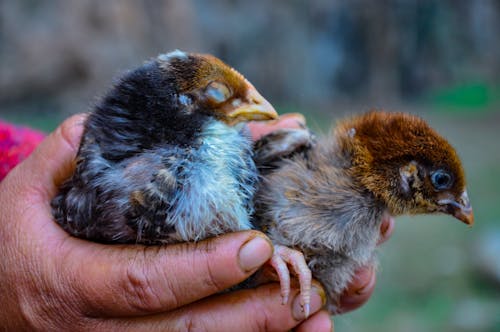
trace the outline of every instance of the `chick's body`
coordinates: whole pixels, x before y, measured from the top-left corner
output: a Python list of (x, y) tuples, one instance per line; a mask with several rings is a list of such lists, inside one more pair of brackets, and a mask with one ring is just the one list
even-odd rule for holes
[(265, 231), (275, 243), (302, 252), (314, 278), (321, 282), (327, 291), (328, 309), (336, 313), (339, 298), (357, 269), (373, 263), (375, 248), (378, 240), (381, 221), (385, 212), (394, 215), (441, 212), (448, 213), (469, 224), (473, 222), (472, 212), (467, 197), (463, 172), (455, 150), (422, 120), (410, 115), (398, 113), (371, 112), (339, 123), (333, 134), (316, 140), (305, 130), (287, 130), (269, 135), (257, 143), (255, 157), (263, 178), (256, 195), (256, 222), (259, 228)]
[(124, 76), (88, 116), (78, 155), (75, 173), (62, 186), (52, 203), (55, 219), (65, 230), (76, 236), (102, 242), (131, 243), (168, 243), (199, 240), (227, 232), (251, 228), (249, 219), (257, 174), (252, 158), (251, 141), (241, 122), (252, 119), (260, 120), (276, 117), (276, 112), (240, 74), (217, 59), (208, 55), (188, 54), (177, 51), (158, 57)]

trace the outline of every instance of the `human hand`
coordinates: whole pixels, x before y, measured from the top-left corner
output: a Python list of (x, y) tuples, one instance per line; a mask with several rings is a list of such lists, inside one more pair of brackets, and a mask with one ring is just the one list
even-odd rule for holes
[[(167, 246), (117, 245), (105, 245), (86, 241), (69, 236), (53, 221), (50, 204), (59, 184), (70, 175), (75, 166), (74, 161), (82, 131), (83, 116), (75, 116), (66, 121), (40, 145), (28, 159), (14, 168), (0, 184), (0, 303), (0, 325), (7, 330), (153, 330), (184, 330), (188, 329), (253, 331), (258, 330), (288, 330), (295, 327), (299, 330), (329, 330), (331, 324), (327, 314), (321, 311), (304, 322), (296, 290), (292, 291), (290, 304), (281, 305), (280, 288), (276, 283), (264, 285), (256, 288), (216, 294), (247, 278), (272, 256), (272, 246), (263, 234), (252, 231), (229, 234), (197, 243), (187, 243)], [(310, 312), (317, 312), (322, 304), (319, 292), (313, 292)]]

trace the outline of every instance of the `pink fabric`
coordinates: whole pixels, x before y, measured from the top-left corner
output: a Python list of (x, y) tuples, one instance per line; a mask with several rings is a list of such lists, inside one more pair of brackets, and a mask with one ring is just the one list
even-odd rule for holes
[(17, 126), (4, 122), (0, 121), (0, 181), (6, 176), (8, 172), (29, 155), (43, 139), (45, 135), (41, 132), (29, 128)]

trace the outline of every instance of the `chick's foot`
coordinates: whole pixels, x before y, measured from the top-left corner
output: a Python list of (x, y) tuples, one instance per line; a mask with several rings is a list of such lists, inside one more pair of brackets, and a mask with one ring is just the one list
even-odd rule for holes
[(298, 278), (300, 289), (301, 303), (305, 317), (308, 317), (310, 312), (310, 305), (311, 289), (312, 275), (303, 255), (301, 252), (281, 245), (274, 245), (274, 253), (270, 261), (270, 265), (273, 267), (277, 274), (280, 282), (282, 301), (283, 304), (287, 303), (289, 298), (291, 283), (290, 272), (288, 266), (292, 267), (293, 272)]

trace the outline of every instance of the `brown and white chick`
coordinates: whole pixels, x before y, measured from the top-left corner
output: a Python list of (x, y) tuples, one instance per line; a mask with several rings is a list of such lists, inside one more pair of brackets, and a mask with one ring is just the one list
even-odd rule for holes
[[(330, 135), (316, 139), (307, 129), (285, 129), (269, 134), (256, 143), (255, 159), (262, 177), (255, 199), (256, 212), (254, 218), (254, 224), (271, 238), (281, 256), (290, 258), (275, 264), (281, 281), (286, 280), (287, 264), (292, 265), (303, 292), (310, 289), (309, 271), (304, 266), (304, 261), (312, 272), (312, 277), (318, 280), (326, 289), (328, 311), (336, 313), (339, 298), (357, 269), (373, 263), (375, 248), (378, 240), (381, 220), (386, 213), (395, 216), (407, 214), (440, 213), (449, 214), (469, 225), (473, 225), (474, 219), (465, 184), (464, 170), (454, 148), (422, 119), (409, 114), (372, 111), (340, 122)], [(282, 282), (282, 293), (287, 294), (289, 285)]]

